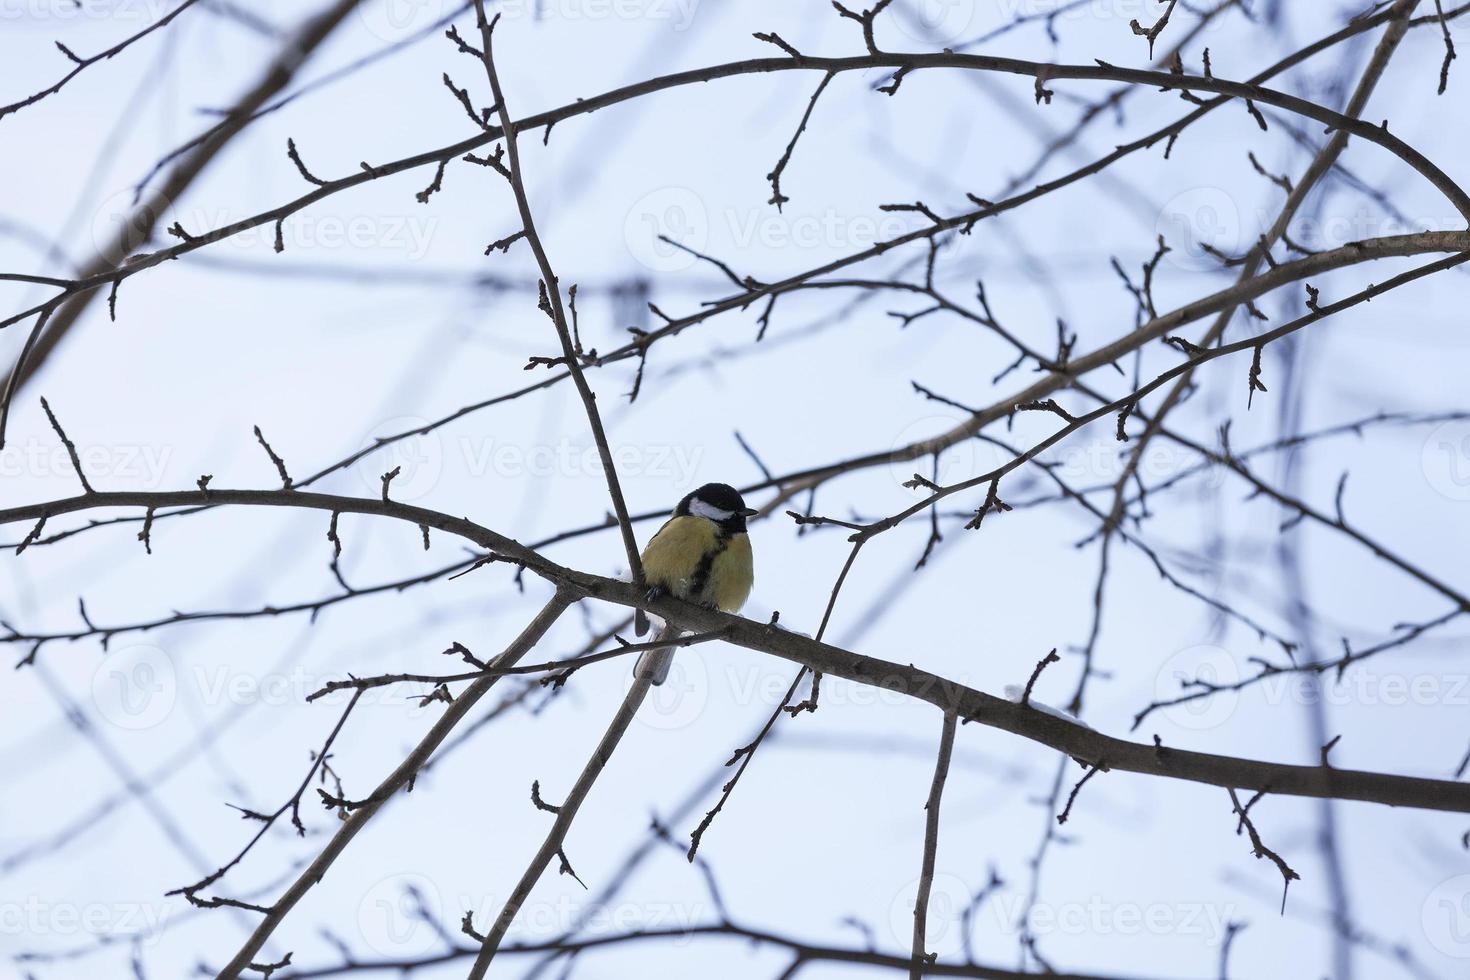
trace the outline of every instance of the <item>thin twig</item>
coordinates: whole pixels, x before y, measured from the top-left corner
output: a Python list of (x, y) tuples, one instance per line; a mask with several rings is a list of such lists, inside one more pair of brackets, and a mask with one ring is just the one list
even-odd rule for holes
[(926, 816), (926, 827), (921, 870), (915, 902), (910, 974), (911, 980), (922, 978), (924, 964), (933, 960), (924, 947), (930, 898), (935, 870), (938, 843), (940, 803), (951, 760), (958, 718), (954, 712), (946, 712), (944, 716), (940, 744), (929, 795), (925, 804)]
[(563, 305), (560, 287), (535, 226), (523, 180), (516, 133), (494, 64), (492, 44), (493, 21), (487, 21), (483, 0), (474, 0), (478, 25), (483, 43), (483, 62), (492, 91), (505, 140), (510, 178), (526, 239), (534, 254), (546, 290), (550, 296), (551, 313), (562, 348), (562, 355), (583, 404), (599, 455), (627, 557), (631, 576), (634, 583), (643, 584), (644, 578), (638, 547), (601, 418), (596, 405), (596, 397), (587, 382), (572, 337)]

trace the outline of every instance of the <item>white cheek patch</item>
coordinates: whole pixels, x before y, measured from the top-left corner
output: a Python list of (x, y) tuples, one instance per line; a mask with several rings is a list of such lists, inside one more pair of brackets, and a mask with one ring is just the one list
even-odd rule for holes
[(716, 522), (722, 522), (733, 516), (734, 512), (716, 507), (700, 499), (696, 498), (690, 502), (690, 512), (694, 515), (706, 518)]

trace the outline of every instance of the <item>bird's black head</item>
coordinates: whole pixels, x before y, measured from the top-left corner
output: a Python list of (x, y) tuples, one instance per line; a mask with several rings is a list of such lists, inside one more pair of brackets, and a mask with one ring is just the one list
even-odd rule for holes
[(675, 512), (676, 516), (694, 515), (713, 520), (728, 532), (745, 532), (747, 518), (756, 514), (757, 510), (746, 506), (740, 493), (734, 487), (720, 483), (710, 483), (700, 487), (681, 500)]

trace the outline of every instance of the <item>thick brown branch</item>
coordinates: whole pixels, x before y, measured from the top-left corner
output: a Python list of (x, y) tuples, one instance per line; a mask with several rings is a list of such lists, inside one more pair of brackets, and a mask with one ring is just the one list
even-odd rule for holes
[[(1254, 790), (1269, 788), (1273, 794), (1351, 800), (1456, 812), (1470, 812), (1470, 784), (1324, 767), (1280, 764), (1173, 749), (1160, 755), (1154, 746), (1118, 739), (948, 680), (921, 669), (858, 654), (774, 626), (664, 598), (649, 602), (643, 591), (629, 582), (592, 575), (559, 565), (507, 537), (468, 520), (403, 503), (296, 491), (211, 489), (211, 497), (220, 504), (297, 508), (377, 515), (428, 526), (465, 539), (513, 559), (577, 595), (635, 608), (643, 607), (691, 632), (725, 631), (723, 639), (738, 646), (780, 657), (815, 671), (907, 694), (967, 719), (1039, 742), (1077, 759), (1094, 763), (1105, 760), (1109, 769)], [(173, 507), (199, 499), (198, 491), (182, 492), (100, 492), (50, 502), (0, 510), (0, 524), (35, 521), (43, 512), (54, 516), (113, 507)], [(465, 701), (462, 693), (449, 711)]]

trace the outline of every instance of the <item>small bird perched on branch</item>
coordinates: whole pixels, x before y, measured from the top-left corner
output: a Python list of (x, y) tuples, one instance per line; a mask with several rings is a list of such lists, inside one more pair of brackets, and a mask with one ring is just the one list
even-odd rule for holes
[[(689, 602), (730, 613), (738, 612), (748, 598), (753, 584), (753, 555), (746, 529), (746, 519), (759, 511), (747, 507), (739, 492), (728, 484), (712, 483), (700, 487), (680, 500), (671, 517), (650, 540), (641, 556), (650, 601), (666, 594)], [(653, 685), (662, 684), (667, 676), (674, 652), (671, 646), (644, 651), (635, 667), (635, 676), (649, 678)], [(650, 625), (642, 609), (635, 612), (636, 633), (642, 637)], [(675, 640), (679, 630), (665, 625), (657, 640)]]

